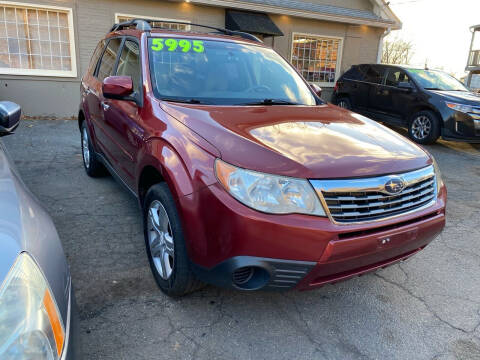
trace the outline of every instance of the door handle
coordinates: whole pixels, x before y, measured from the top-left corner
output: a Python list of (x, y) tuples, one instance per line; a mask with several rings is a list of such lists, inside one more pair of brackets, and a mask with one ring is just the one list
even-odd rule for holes
[(110, 105), (102, 101), (101, 104), (103, 108), (104, 112), (105, 111), (109, 110), (110, 106)]

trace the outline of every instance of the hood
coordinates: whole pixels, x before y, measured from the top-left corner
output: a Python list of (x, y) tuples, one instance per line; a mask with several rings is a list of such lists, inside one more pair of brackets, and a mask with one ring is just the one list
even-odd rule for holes
[(162, 103), (162, 108), (173, 117), (180, 121), (203, 137), (218, 149), (223, 160), (237, 166), (268, 173), (303, 178), (334, 178), (361, 177), (405, 172), (429, 165), (431, 161), (426, 152), (410, 141), (387, 128), (362, 116), (331, 105), (313, 106), (209, 106)]
[(444, 91), (432, 90), (428, 90), (428, 91), (437, 95), (441, 97), (446, 101), (450, 101), (468, 105), (476, 106), (480, 106), (480, 95), (471, 92), (453, 91)]
[(0, 287), (19, 254), (24, 251), (28, 252), (36, 262), (45, 276), (51, 288), (64, 320), (67, 313), (66, 291), (69, 283), (69, 270), (58, 235), (51, 219), (36, 199), (24, 185), (10, 161), (2, 141), (0, 141)]

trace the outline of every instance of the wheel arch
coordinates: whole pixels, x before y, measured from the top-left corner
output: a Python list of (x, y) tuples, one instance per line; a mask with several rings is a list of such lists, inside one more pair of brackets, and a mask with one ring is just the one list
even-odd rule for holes
[(82, 125), (86, 118), (85, 119), (85, 115), (83, 109), (80, 109), (78, 113), (78, 126), (80, 131), (82, 126)]
[(138, 197), (141, 205), (143, 205), (143, 200), (149, 188), (153, 185), (160, 182), (165, 182), (169, 188), (174, 198), (191, 194), (193, 191), (193, 182), (184, 162), (180, 154), (163, 139), (153, 138), (148, 141), (147, 145), (144, 149), (145, 152), (141, 155), (142, 160), (139, 164), (137, 173), (139, 174), (138, 178), (137, 191)]
[(165, 178), (162, 174), (162, 171), (155, 166), (151, 165), (145, 165), (141, 171), (138, 182), (138, 195), (140, 203), (143, 204), (143, 201), (147, 192), (150, 187), (158, 183), (165, 182)]
[(417, 113), (423, 111), (429, 111), (435, 114), (436, 115), (439, 122), (440, 129), (444, 127), (444, 123), (442, 119), (442, 116), (439, 111), (432, 106), (422, 105), (418, 105), (411, 108), (408, 114), (407, 121), (407, 126), (408, 124), (409, 126), (413, 119), (413, 116)]

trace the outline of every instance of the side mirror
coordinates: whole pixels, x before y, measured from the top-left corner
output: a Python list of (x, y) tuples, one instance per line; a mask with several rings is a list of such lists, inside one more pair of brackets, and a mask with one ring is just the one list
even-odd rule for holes
[(322, 88), (316, 84), (311, 83), (310, 86), (313, 91), (317, 96), (321, 97), (322, 93)]
[(130, 76), (111, 76), (104, 79), (102, 85), (103, 96), (106, 98), (116, 99), (123, 100), (135, 100), (130, 97), (133, 93), (133, 84), (132, 80)]
[(414, 89), (411, 83), (409, 82), (399, 82), (398, 86), (396, 86), (400, 89), (404, 90), (408, 92), (412, 91)]
[(21, 107), (13, 102), (7, 101), (0, 101), (0, 136), (7, 135), (11, 133), (18, 125), (20, 120), (21, 114)]

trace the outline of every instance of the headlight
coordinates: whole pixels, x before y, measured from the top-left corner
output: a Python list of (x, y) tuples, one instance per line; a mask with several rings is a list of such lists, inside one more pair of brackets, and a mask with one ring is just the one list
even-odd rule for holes
[(56, 360), (60, 358), (63, 350), (65, 334), (64, 326), (57, 306), (47, 283), (38, 267), (29, 255), (22, 253), (18, 258), (0, 289), (0, 359), (5, 360), (35, 359), (42, 360)]
[(473, 112), (473, 107), (469, 105), (458, 104), (456, 103), (446, 102), (446, 105), (451, 109), (464, 113), (469, 113)]
[(436, 181), (437, 190), (437, 194), (440, 190), (440, 189), (444, 184), (439, 166), (434, 157), (432, 156), (433, 163)]
[(326, 216), (322, 206), (314, 190), (311, 185), (307, 180), (266, 174), (236, 167), (217, 159), (215, 163), (216, 174), (219, 181), (232, 196), (242, 203), (252, 208), (266, 213), (279, 214), (300, 213), (321, 216)]

